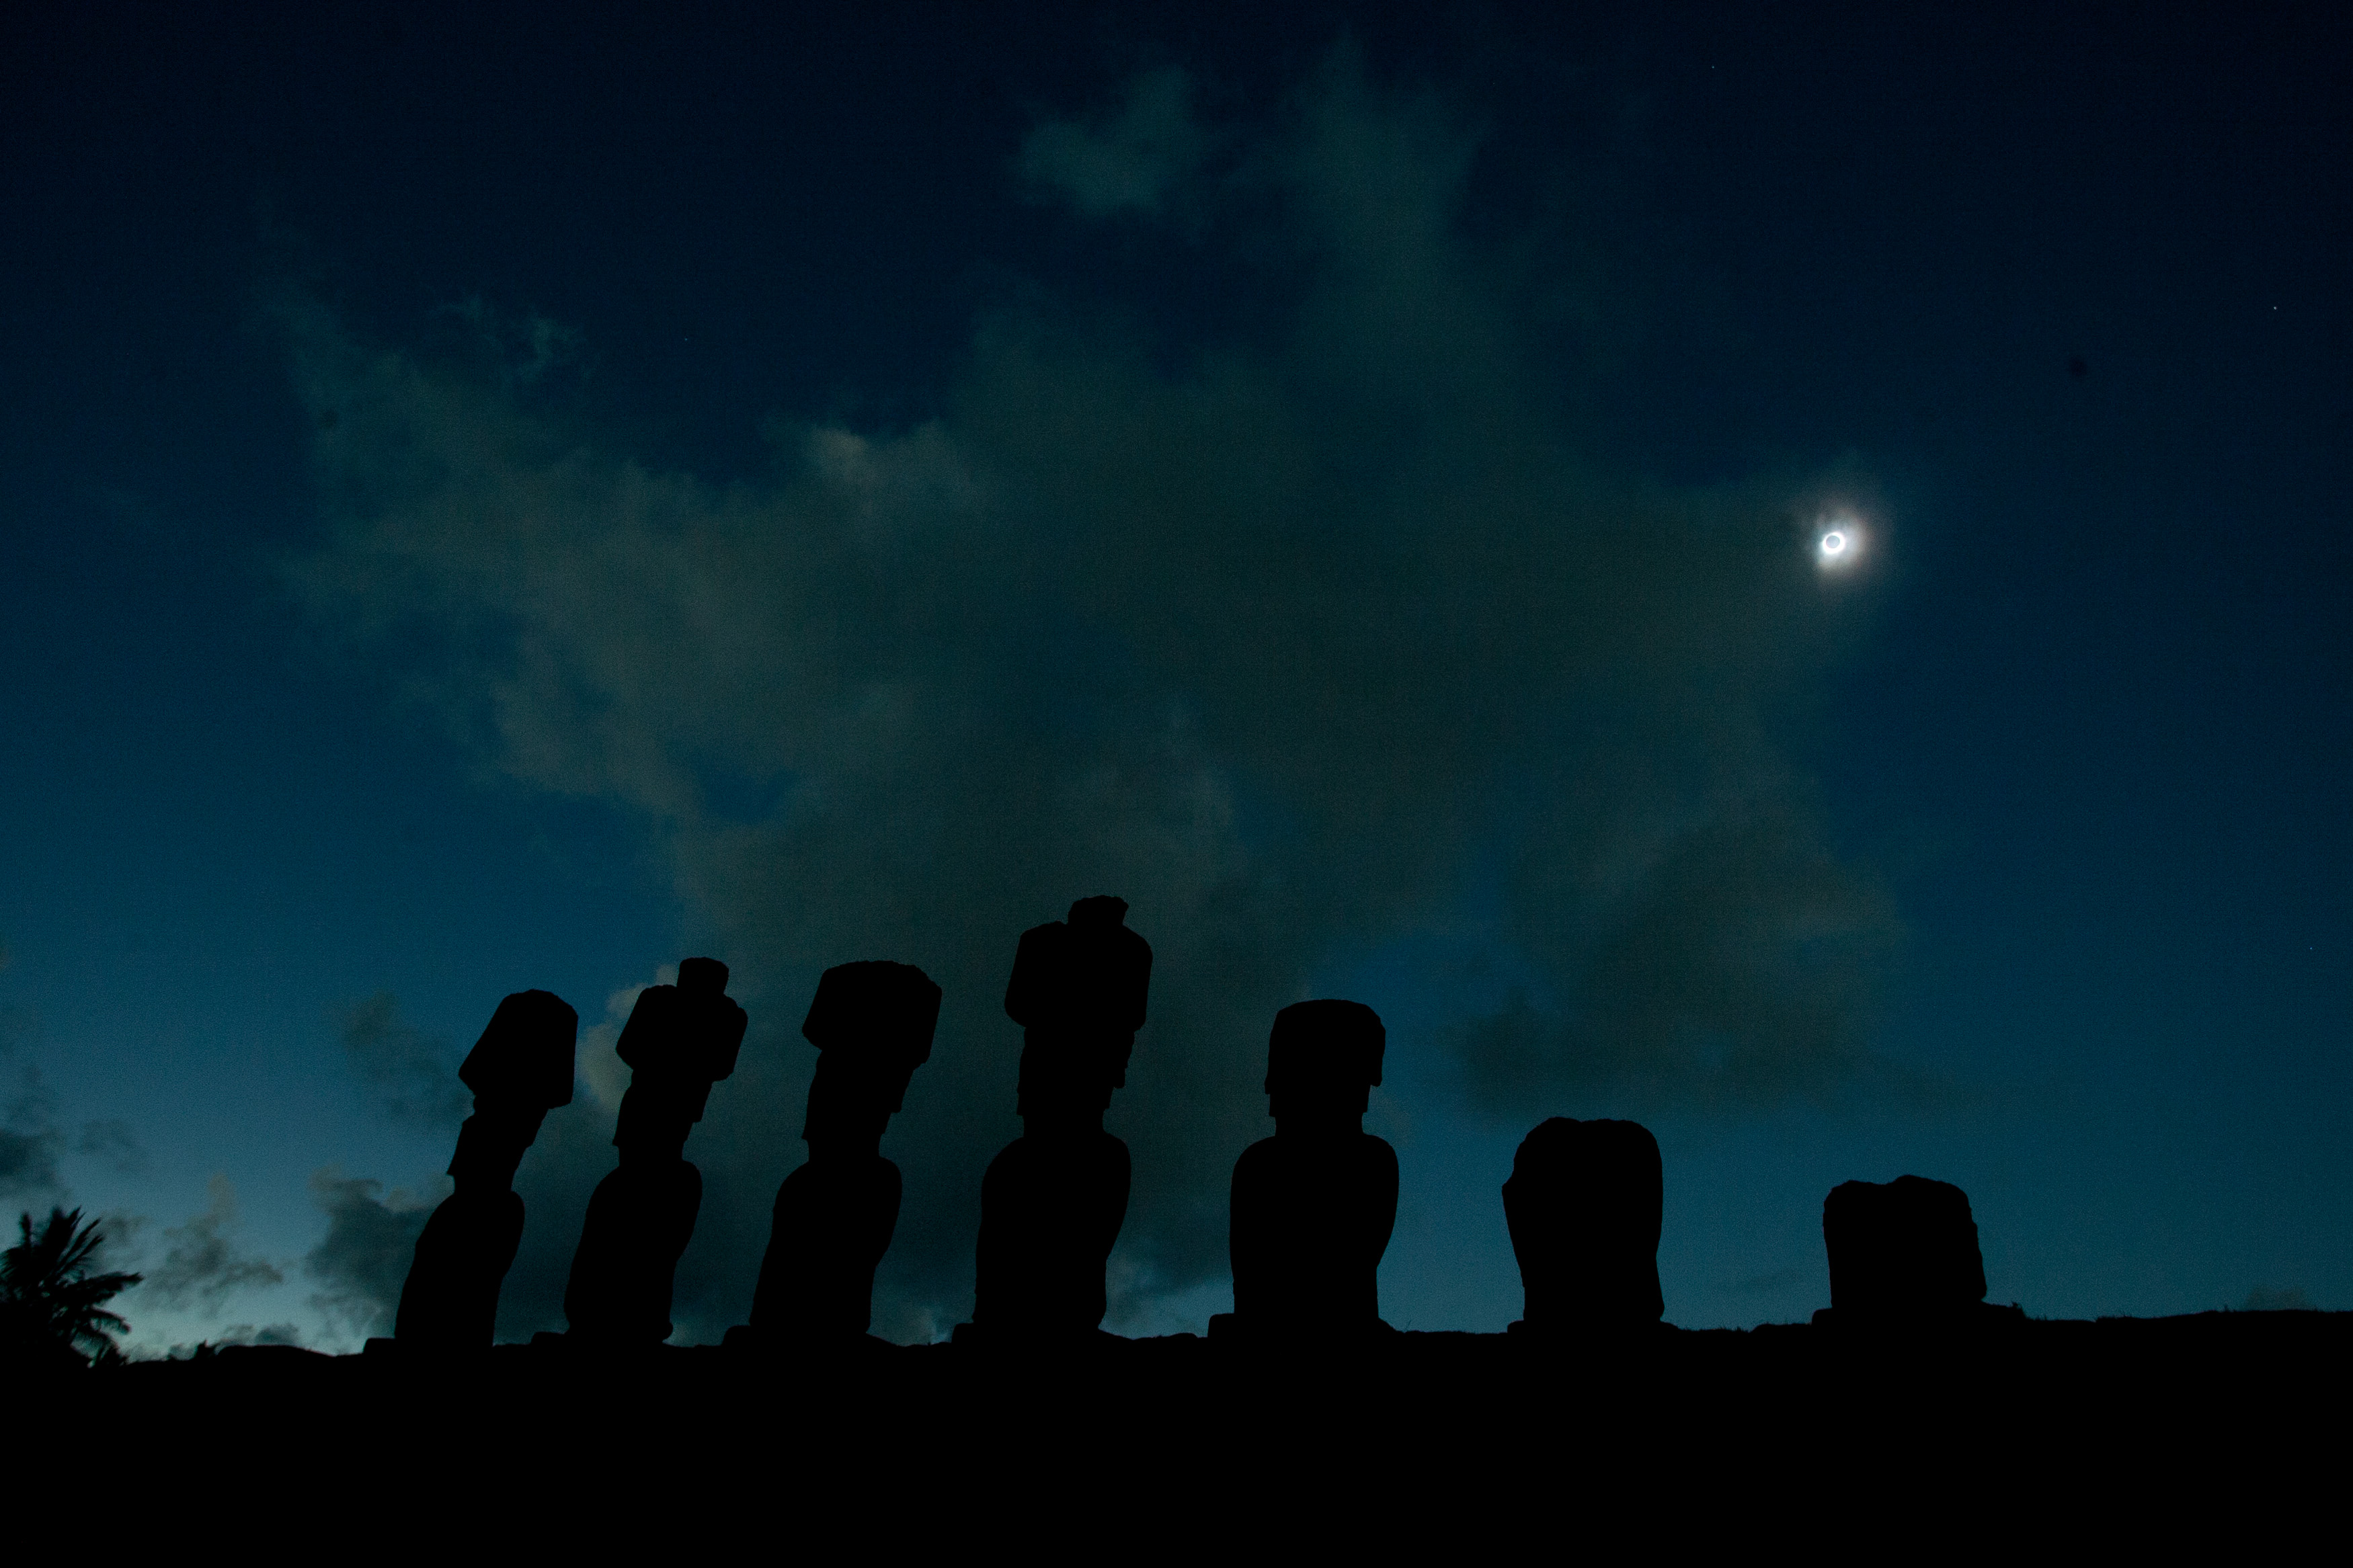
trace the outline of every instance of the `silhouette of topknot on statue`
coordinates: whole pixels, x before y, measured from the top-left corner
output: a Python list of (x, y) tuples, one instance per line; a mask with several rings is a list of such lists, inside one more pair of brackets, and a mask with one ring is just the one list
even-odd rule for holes
[(1113, 1091), (1124, 1085), (1135, 1035), (1145, 1022), (1153, 951), (1143, 937), (1124, 926), (1127, 905), (1116, 897), (1092, 897), (1071, 904), (1067, 921), (1032, 928), (1021, 936), (1004, 1005), (1025, 1031), (1018, 1092), (1025, 1132), (993, 1159), (984, 1178), (973, 1323), (959, 1331), (959, 1338), (1076, 1340), (1096, 1332), (1106, 1311), (1105, 1266), (1124, 1218), (1132, 1171), (1127, 1148), (1101, 1125)]
[(1663, 1316), (1663, 1300), (1656, 1264), (1662, 1218), (1662, 1166), (1657, 1142), (1646, 1128), (1629, 1121), (1549, 1118), (1522, 1142), (1501, 1195), (1524, 1286), (1524, 1316), (1510, 1330), (1535, 1334), (1614, 1332), (1654, 1327)]
[(505, 996), (458, 1074), (474, 1096), (474, 1112), (462, 1123), (449, 1172), (457, 1190), (436, 1208), (418, 1238), (397, 1306), (394, 1339), (404, 1349), (486, 1349), (492, 1342), (499, 1290), (517, 1252), (525, 1220), (523, 1201), (512, 1188), (516, 1171), (550, 1110), (572, 1101), (577, 1016), (574, 1009), (548, 991), (532, 990)]
[(1833, 1306), (1814, 1314), (1816, 1323), (1843, 1329), (1893, 1329), (1983, 1321), (1989, 1312), (2009, 1313), (1983, 1303), (1987, 1287), (1977, 1226), (1965, 1192), (1949, 1184), (1905, 1174), (1885, 1184), (1850, 1181), (1831, 1189), (1823, 1205), (1823, 1229)]
[(821, 1052), (808, 1094), (803, 1134), (809, 1158), (785, 1180), (776, 1200), (771, 1238), (759, 1272), (749, 1326), (729, 1331), (730, 1345), (780, 1349), (787, 1342), (851, 1342), (862, 1340), (871, 1323), (873, 1277), (892, 1238), (902, 1201), (902, 1173), (878, 1147), (890, 1119), (901, 1107), (914, 1069), (929, 1058), (941, 1004), (942, 991), (917, 967), (888, 962), (860, 962), (836, 966), (824, 973), (801, 1032)]
[(1378, 1311), (1377, 1269), (1395, 1225), (1399, 1168), (1390, 1145), (1361, 1130), (1370, 1089), (1380, 1084), (1386, 1030), (1373, 1009), (1351, 1001), (1321, 1000), (1296, 1004), (1279, 1012), (1271, 1029), (1265, 1085), (1277, 1133), (1247, 1148), (1236, 1164), (1231, 1183), (1229, 1239), (1235, 1311), (1212, 1318), (1212, 1334), (1259, 1339), (1344, 1338), (1387, 1331)]
[(676, 985), (652, 985), (639, 994), (616, 1049), (632, 1070), (631, 1086), (623, 1097), (613, 1142), (620, 1149), (618, 1167), (600, 1183), (592, 1196), (563, 1302), (573, 1343), (598, 1348), (658, 1346), (673, 1331), (670, 1312), (676, 1264), (691, 1237), (702, 1197), (702, 1175), (682, 1155), (686, 1139), (704, 1112), (712, 1084), (732, 1075), (748, 1021), (744, 1010), (725, 994), (728, 967), (708, 957), (682, 961)]

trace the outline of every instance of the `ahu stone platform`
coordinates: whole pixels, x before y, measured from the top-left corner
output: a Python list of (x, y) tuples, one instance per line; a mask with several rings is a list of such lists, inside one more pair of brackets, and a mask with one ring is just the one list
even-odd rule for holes
[(1399, 1332), (1288, 1343), (1100, 1337), (1048, 1350), (991, 1342), (900, 1347), (870, 1339), (821, 1355), (668, 1346), (617, 1354), (518, 1345), (453, 1356), (248, 1348), (17, 1384), (16, 1407), (56, 1412), (43, 1440), (10, 1465), (21, 1487), (80, 1478), (111, 1510), (223, 1505), (342, 1549), (400, 1541), (425, 1548), (693, 1558), (948, 1551), (965, 1555), (1417, 1554), (1569, 1563), (1593, 1552), (1869, 1555), (1882, 1561), (1984, 1552), (2115, 1552), (2126, 1544), (2259, 1552), (2341, 1516), (2353, 1313), (2271, 1312), (2060, 1322), (1995, 1311), (1967, 1326), (1906, 1332), (1807, 1326), (1593, 1336)]

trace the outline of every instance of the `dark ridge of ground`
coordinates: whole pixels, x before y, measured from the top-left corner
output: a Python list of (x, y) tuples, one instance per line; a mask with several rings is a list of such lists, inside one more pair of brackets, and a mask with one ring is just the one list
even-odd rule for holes
[(1811, 1326), (1651, 1333), (1620, 1342), (1422, 1332), (1277, 1351), (1186, 1337), (1102, 1342), (1053, 1356), (997, 1347), (865, 1345), (845, 1354), (756, 1357), (714, 1348), (660, 1349), (618, 1358), (517, 1345), (452, 1362), (256, 1347), (10, 1384), (11, 1403), (58, 1401), (57, 1437), (8, 1467), (16, 1478), (105, 1455), (111, 1497), (269, 1498), (279, 1518), (355, 1549), (398, 1536), (706, 1555), (747, 1531), (764, 1548), (1038, 1550), (1235, 1552), (1273, 1531), (1304, 1531), (1324, 1548), (1528, 1549), (1563, 1556), (1601, 1540), (1851, 1552), (1905, 1557), (1961, 1550), (2109, 1550), (2121, 1541), (2247, 1551), (2301, 1520), (2337, 1528), (2346, 1486), (2353, 1313), (2288, 1311), (2055, 1322), (1994, 1314), (1967, 1328), (1878, 1333)]

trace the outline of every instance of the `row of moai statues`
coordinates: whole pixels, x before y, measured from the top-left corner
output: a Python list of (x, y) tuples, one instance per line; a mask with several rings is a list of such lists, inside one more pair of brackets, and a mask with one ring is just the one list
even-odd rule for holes
[[(1108, 1260), (1125, 1217), (1132, 1174), (1127, 1147), (1102, 1125), (1145, 1018), (1153, 952), (1116, 898), (1088, 898), (1020, 938), (1004, 1007), (1024, 1032), (1016, 1105), (1025, 1131), (990, 1163), (983, 1182), (974, 1318), (955, 1331), (958, 1343), (1069, 1342), (1101, 1334)], [(1396, 1220), (1399, 1173), (1394, 1150), (1361, 1125), (1382, 1073), (1386, 1032), (1374, 1009), (1349, 1000), (1316, 1000), (1282, 1008), (1271, 1029), (1265, 1088), (1277, 1131), (1244, 1150), (1233, 1171), (1229, 1225), (1235, 1310), (1211, 1319), (1212, 1339), (1293, 1342), (1383, 1333), (1377, 1275)], [(725, 1339), (736, 1350), (867, 1342), (873, 1280), (901, 1211), (902, 1175), (879, 1145), (934, 1041), (942, 992), (913, 965), (865, 961), (826, 971), (801, 1030), (820, 1053), (802, 1128), (808, 1158), (780, 1187), (749, 1318)], [(589, 1348), (651, 1347), (670, 1337), (673, 1278), (701, 1208), (702, 1179), (683, 1150), (715, 1084), (732, 1074), (748, 1021), (714, 959), (682, 962), (677, 983), (641, 992), (617, 1047), (632, 1072), (614, 1137), (620, 1160), (593, 1194), (565, 1296), (569, 1343)], [(398, 1307), (394, 1343), (431, 1350), (486, 1347), (524, 1218), (512, 1177), (547, 1112), (570, 1102), (577, 1015), (552, 994), (533, 990), (505, 998), (459, 1072), (476, 1098), (449, 1169), (457, 1186), (425, 1226)], [(1526, 1303), (1514, 1333), (1585, 1336), (1658, 1327), (1665, 1310), (1656, 1262), (1663, 1214), (1663, 1168), (1655, 1138), (1632, 1121), (1551, 1118), (1526, 1135), (1501, 1194)], [(1834, 1302), (1817, 1322), (1911, 1323), (1980, 1310), (1986, 1289), (1974, 1222), (1959, 1188), (1908, 1176), (1884, 1185), (1849, 1182), (1831, 1192), (1823, 1211)]]

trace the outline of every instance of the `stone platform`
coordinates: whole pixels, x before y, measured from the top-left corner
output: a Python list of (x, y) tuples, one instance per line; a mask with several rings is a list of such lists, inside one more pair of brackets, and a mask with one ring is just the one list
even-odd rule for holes
[(1315, 1549), (1576, 1557), (1584, 1549), (1798, 1551), (1901, 1558), (1953, 1552), (2284, 1545), (2294, 1521), (2336, 1523), (2344, 1488), (2353, 1313), (2228, 1313), (2053, 1322), (1996, 1314), (1971, 1329), (1888, 1334), (1810, 1326), (1650, 1333), (1610, 1342), (1415, 1332), (1281, 1350), (1186, 1337), (1101, 1341), (1051, 1355), (1000, 1345), (865, 1346), (820, 1357), (675, 1347), (612, 1359), (543, 1345), (502, 1347), (457, 1360), (256, 1347), (52, 1379), (38, 1399), (61, 1412), (53, 1440), (9, 1466), (20, 1482), (47, 1471), (100, 1474), (105, 1497), (240, 1498), (281, 1522), (349, 1542), (391, 1538), (688, 1553), (798, 1551), (1228, 1554), (1286, 1540)]

